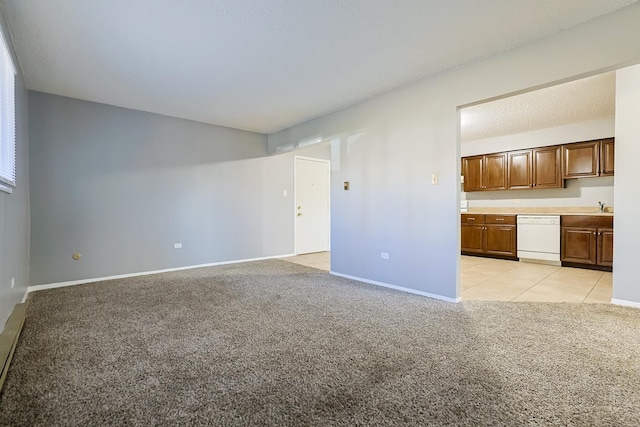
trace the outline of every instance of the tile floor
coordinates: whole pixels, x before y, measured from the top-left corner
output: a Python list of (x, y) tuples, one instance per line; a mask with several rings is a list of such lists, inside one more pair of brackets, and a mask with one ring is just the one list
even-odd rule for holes
[(463, 300), (533, 301), (539, 302), (611, 303), (612, 273), (600, 271), (565, 267), (560, 267), (514, 261), (468, 256), (461, 256), (461, 296)]
[(306, 266), (324, 270), (329, 271), (330, 269), (330, 252), (319, 252), (317, 253), (305, 254), (286, 258), (282, 258), (283, 260), (295, 263)]
[[(553, 266), (481, 257), (461, 256), (461, 296), (463, 300), (520, 301), (546, 302), (607, 303), (611, 302), (612, 273), (592, 270)], [(284, 258), (284, 260), (328, 271), (330, 267), (330, 252), (321, 252)]]

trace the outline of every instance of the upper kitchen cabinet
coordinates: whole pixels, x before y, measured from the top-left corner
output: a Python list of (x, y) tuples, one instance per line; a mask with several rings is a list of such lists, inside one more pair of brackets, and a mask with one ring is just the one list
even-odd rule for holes
[(533, 187), (537, 189), (550, 188), (561, 188), (565, 185), (562, 178), (561, 163), (561, 146), (552, 146), (533, 149)]
[(601, 141), (600, 148), (600, 176), (614, 176), (614, 159), (615, 143), (614, 138), (610, 138)]
[(464, 192), (477, 191), (502, 190), (507, 189), (507, 157), (506, 153), (499, 153), (468, 157), (462, 158), (462, 169), (464, 177)]
[(563, 145), (563, 178), (567, 179), (604, 176), (612, 176), (614, 173), (614, 138), (590, 141)]
[(523, 150), (508, 152), (508, 189), (528, 189), (559, 188), (563, 187), (563, 181), (561, 171), (561, 146), (552, 146)]

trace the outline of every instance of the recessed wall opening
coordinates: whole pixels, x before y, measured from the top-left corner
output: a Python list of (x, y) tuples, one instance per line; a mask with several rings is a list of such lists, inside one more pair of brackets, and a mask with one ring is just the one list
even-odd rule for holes
[(611, 71), (464, 107), (459, 110), (461, 171), (460, 190), (461, 230), (460, 295), (463, 300), (495, 300), (512, 301), (610, 303), (612, 295), (614, 188), (615, 162), (615, 108), (616, 72)]

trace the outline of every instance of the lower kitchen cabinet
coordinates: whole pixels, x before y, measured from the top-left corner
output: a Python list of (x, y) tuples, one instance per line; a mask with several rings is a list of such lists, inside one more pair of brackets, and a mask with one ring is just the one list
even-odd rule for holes
[(613, 217), (606, 216), (562, 215), (561, 220), (561, 260), (563, 265), (581, 267), (611, 270), (613, 263)]
[(517, 259), (516, 232), (516, 215), (470, 214), (461, 214), (461, 253), (468, 255), (480, 255), (514, 259)]

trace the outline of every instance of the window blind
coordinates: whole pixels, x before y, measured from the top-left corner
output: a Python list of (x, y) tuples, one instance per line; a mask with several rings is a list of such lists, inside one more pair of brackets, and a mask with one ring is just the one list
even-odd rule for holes
[(6, 42), (1, 30), (0, 32), (0, 130), (0, 182), (15, 186), (16, 184), (16, 152), (15, 129), (15, 68)]

